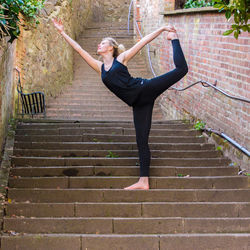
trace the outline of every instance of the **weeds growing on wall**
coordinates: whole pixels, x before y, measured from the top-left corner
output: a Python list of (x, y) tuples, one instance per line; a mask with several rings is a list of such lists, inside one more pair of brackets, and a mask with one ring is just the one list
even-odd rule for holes
[(29, 23), (34, 23), (38, 24), (39, 22), (37, 18), (38, 14), (36, 13), (45, 6), (43, 5), (45, 0), (0, 0), (0, 41), (3, 37), (10, 36), (10, 38), (8, 42), (12, 43), (19, 35), (20, 33), (19, 24), (20, 26), (20, 14), (22, 14), (25, 20)]
[(199, 131), (200, 131), (204, 130), (206, 123), (202, 122), (204, 121), (198, 120), (197, 120), (194, 126), (195, 129)]

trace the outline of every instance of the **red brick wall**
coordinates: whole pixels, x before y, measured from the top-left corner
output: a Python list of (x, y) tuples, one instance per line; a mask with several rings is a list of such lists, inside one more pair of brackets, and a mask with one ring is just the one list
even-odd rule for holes
[[(165, 17), (158, 13), (168, 6), (167, 1), (161, 0), (147, 1), (149, 0), (140, 0), (140, 12), (142, 23), (142, 29), (145, 35), (157, 28), (168, 23), (172, 23), (177, 29), (181, 43), (189, 68), (189, 73), (174, 87), (184, 87), (199, 80), (207, 81), (213, 84), (217, 79), (217, 86), (223, 89), (228, 93), (237, 96), (250, 99), (250, 43), (249, 34), (243, 32), (237, 41), (232, 35), (226, 37), (221, 34), (230, 27), (230, 23), (227, 23), (223, 13), (211, 12), (186, 14), (170, 15)], [(167, 91), (162, 95), (161, 104), (167, 119), (175, 119), (195, 117), (200, 119), (207, 123), (207, 125), (215, 129), (220, 129), (242, 145), (249, 149), (250, 145), (250, 105), (242, 102), (233, 100), (226, 97), (213, 90), (198, 85), (184, 92)], [(155, 69), (158, 74), (168, 71), (174, 68), (172, 57), (172, 51), (171, 44), (165, 38), (165, 34), (163, 34), (152, 43), (151, 50), (156, 50), (156, 55), (152, 55), (152, 61)]]

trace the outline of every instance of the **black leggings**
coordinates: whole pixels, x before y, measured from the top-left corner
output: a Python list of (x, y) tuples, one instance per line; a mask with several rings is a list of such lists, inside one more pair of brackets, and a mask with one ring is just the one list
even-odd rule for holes
[(156, 98), (170, 87), (177, 82), (187, 74), (188, 70), (187, 64), (183, 53), (178, 39), (171, 40), (173, 49), (173, 57), (174, 63), (176, 67), (175, 69), (167, 73), (149, 80), (144, 78), (143, 83), (142, 91), (136, 102), (133, 106), (133, 114), (134, 122), (136, 133), (136, 140), (138, 148), (139, 157), (140, 163), (140, 176), (142, 177), (149, 176), (149, 171), (151, 155), (148, 143), (149, 135), (151, 126), (153, 106)]

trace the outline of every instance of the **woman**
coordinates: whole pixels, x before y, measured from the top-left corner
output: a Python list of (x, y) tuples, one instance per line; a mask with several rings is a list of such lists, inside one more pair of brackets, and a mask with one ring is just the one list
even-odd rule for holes
[[(104, 84), (116, 95), (126, 103), (133, 108), (133, 115), (136, 134), (136, 139), (138, 148), (140, 164), (140, 177), (138, 182), (124, 189), (130, 190), (137, 189), (149, 189), (149, 169), (151, 156), (148, 144), (148, 140), (151, 126), (152, 114), (155, 99), (162, 93), (186, 75), (188, 69), (179, 41), (175, 28), (172, 26), (165, 26), (156, 30), (139, 41), (131, 48), (120, 53), (119, 49), (123, 46), (118, 46), (117, 42), (112, 38), (104, 38), (98, 46), (97, 53), (102, 56), (103, 62), (95, 59), (78, 44), (73, 40), (64, 32), (64, 28), (61, 21), (58, 21), (54, 19), (53, 22), (56, 28), (65, 39), (83, 58), (95, 71), (99, 73)], [(171, 41), (173, 49), (173, 58), (176, 68), (173, 70), (163, 75), (150, 79), (134, 78), (130, 76), (127, 67), (128, 62), (147, 44), (160, 35), (164, 31), (168, 31), (167, 39)]]

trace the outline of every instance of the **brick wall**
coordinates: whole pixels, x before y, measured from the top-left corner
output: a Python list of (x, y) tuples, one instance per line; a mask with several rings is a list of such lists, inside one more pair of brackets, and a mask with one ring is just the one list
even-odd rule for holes
[[(149, 33), (159, 27), (171, 23), (177, 28), (182, 47), (189, 66), (189, 73), (174, 87), (184, 87), (199, 80), (207, 81), (213, 84), (217, 79), (217, 86), (223, 89), (228, 93), (237, 96), (250, 99), (250, 47), (249, 36), (246, 32), (241, 35), (238, 40), (234, 39), (232, 35), (226, 37), (221, 34), (230, 27), (230, 23), (227, 23), (223, 13), (211, 12), (183, 14), (163, 16), (158, 13), (165, 10), (172, 9), (173, 3), (163, 0), (141, 0), (134, 3), (140, 6), (140, 18), (142, 22), (142, 30), (144, 35)], [(184, 92), (167, 91), (163, 94), (160, 103), (167, 119), (198, 118), (206, 122), (208, 126), (215, 129), (219, 129), (247, 148), (250, 149), (250, 105), (246, 103), (235, 101), (224, 96), (213, 90), (198, 85)], [(151, 43), (151, 53), (153, 65), (156, 72), (160, 74), (170, 70), (174, 67), (172, 57), (172, 52), (171, 43), (165, 39), (166, 34), (163, 34)], [(233, 149), (228, 149), (228, 153), (232, 159), (234, 161), (249, 169), (249, 159)]]

